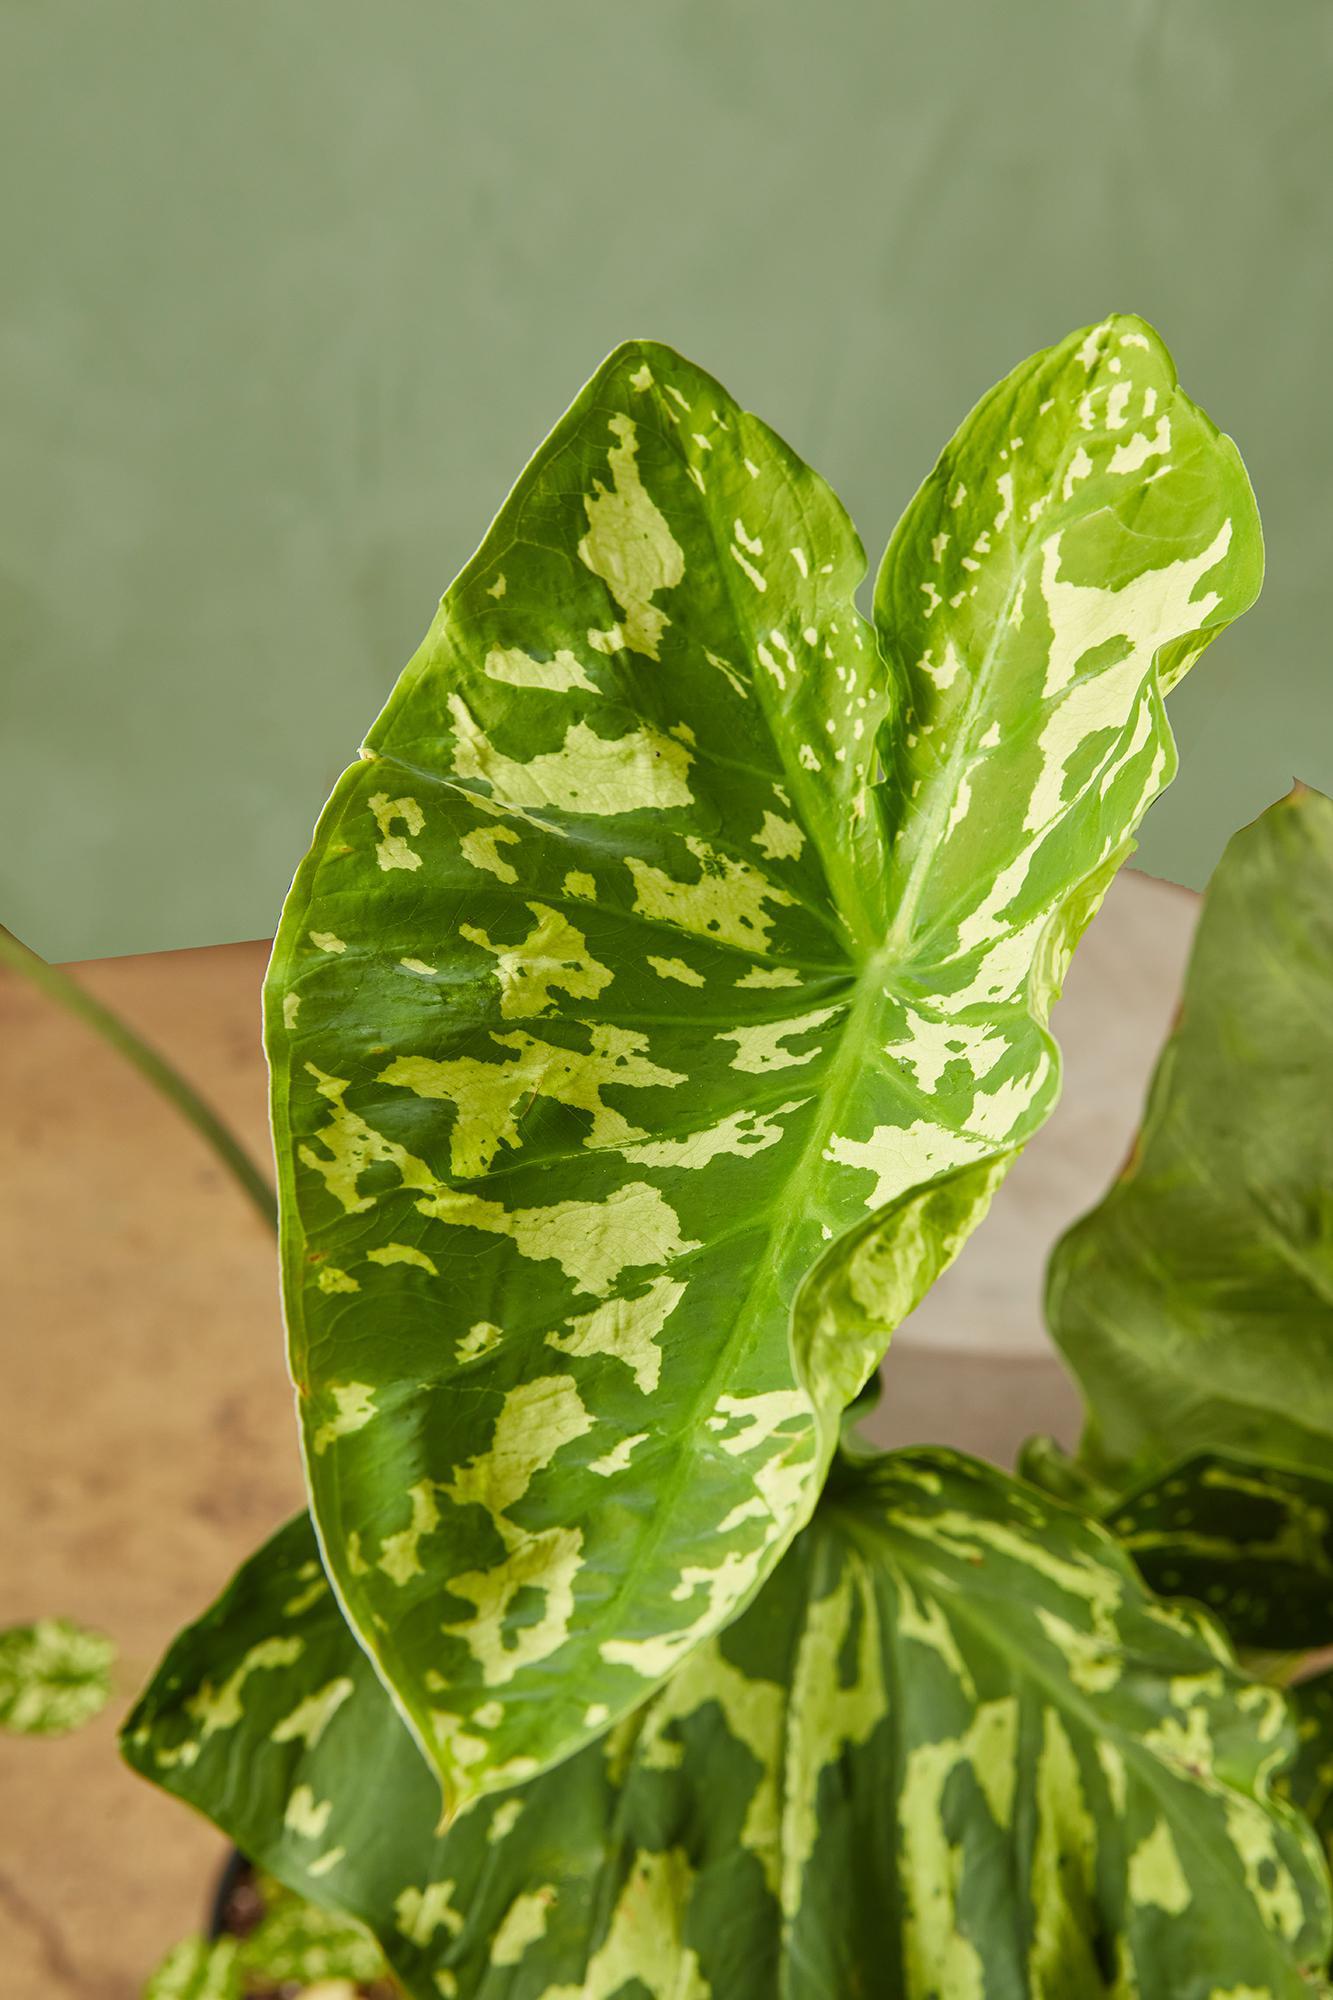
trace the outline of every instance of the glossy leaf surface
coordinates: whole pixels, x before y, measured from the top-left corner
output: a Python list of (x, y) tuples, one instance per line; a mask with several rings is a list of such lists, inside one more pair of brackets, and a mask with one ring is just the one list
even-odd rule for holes
[(177, 1642), (125, 1735), (137, 1768), (211, 1814), (235, 1840), (299, 1891), (367, 1921), (412, 1995), (460, 2000), (824, 2000), (831, 1994), (889, 1991), (907, 2000), (1063, 2000), (1159, 1993), (1181, 2000), (1297, 2000), (1328, 1948), (1327, 1884), (1314, 1834), (1268, 1793), (1293, 1740), (1280, 1693), (1239, 1676), (1218, 1630), (1200, 1612), (1152, 1600), (1115, 1542), (1081, 1518), (992, 1469), (945, 1452), (908, 1452), (838, 1469), (825, 1501), (749, 1609), (627, 1722), (553, 1772), (469, 1808), (441, 1835), (433, 1780), (320, 1580), (308, 1523), (298, 1520), (246, 1567), (216, 1609)]
[(607, 361), (521, 477), (328, 807), (285, 909), (267, 994), (288, 1319), (314, 1512), (338, 1594), (455, 1802), (546, 1766), (629, 1710), (744, 1604), (810, 1511), (847, 1403), (1053, 1102), (1059, 1067), (1044, 1021), (1069, 951), (1174, 759), (1160, 693), (1256, 592), (1261, 557), (1253, 501), (1236, 451), (1178, 391), (1168, 356), (1141, 322), (1117, 318), (1023, 365), (972, 413), (894, 535), (876, 590), (877, 636), (853, 608), (864, 556), (837, 499), (770, 431), (670, 349), (634, 344)]
[(20, 1735), (57, 1736), (76, 1730), (99, 1714), (109, 1700), (116, 1647), (106, 1636), (63, 1619), (48, 1619), (0, 1630), (0, 1727)]
[(1300, 788), (1233, 838), (1206, 893), (1176, 1026), (1159, 1062), (1139, 1139), (1127, 1167), (1104, 1201), (1065, 1236), (1051, 1260), (1048, 1302), (1051, 1330), (1084, 1388), (1092, 1414), (1082, 1453), (1095, 1477), (1123, 1486), (1164, 1471), (1187, 1453), (1227, 1449), (1324, 1478), (1333, 1466), (1333, 1033), (1333, 801)]

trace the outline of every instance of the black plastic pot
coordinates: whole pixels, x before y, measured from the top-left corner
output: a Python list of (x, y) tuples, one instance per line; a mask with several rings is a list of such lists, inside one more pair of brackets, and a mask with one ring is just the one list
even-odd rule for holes
[(225, 1863), (218, 1880), (212, 1904), (208, 1935), (212, 1940), (224, 1936), (226, 1912), (232, 1895), (250, 1870), (250, 1864), (238, 1850), (233, 1850)]

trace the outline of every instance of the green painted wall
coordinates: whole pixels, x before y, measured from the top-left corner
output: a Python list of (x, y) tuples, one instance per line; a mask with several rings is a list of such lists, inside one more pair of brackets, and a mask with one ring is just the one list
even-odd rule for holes
[(876, 558), (897, 513), (967, 404), (1021, 355), (1113, 307), (1146, 313), (1174, 345), (1187, 386), (1242, 443), (1265, 513), (1271, 562), (1264, 601), (1175, 697), (1183, 776), (1150, 821), (1142, 856), (1150, 871), (1199, 883), (1229, 832), (1300, 775), (1333, 789), (1333, 708), (1322, 627), (1333, 519), (1333, 402), (1325, 387), (1333, 301), (1333, 12), (1324, 0), (954, 0), (619, 0), (0, 0), (0, 429), (5, 467), (0, 495), (0, 916), (48, 956), (68, 958), (267, 935), (319, 805), (525, 455), (610, 345), (637, 332), (672, 341), (717, 373), (835, 482)]

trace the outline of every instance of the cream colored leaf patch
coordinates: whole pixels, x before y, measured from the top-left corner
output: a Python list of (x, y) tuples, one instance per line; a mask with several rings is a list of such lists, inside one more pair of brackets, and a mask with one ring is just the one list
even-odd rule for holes
[(468, 1057), (448, 1064), (429, 1057), (399, 1057), (382, 1072), (380, 1080), (432, 1100), (453, 1102), (458, 1112), (451, 1136), (451, 1171), (464, 1178), (484, 1173), (502, 1145), (516, 1151), (523, 1143), (522, 1116), (540, 1098), (588, 1115), (589, 1125), (582, 1142), (589, 1147), (618, 1146), (643, 1136), (642, 1130), (604, 1100), (604, 1089), (672, 1088), (687, 1081), (682, 1073), (661, 1068), (646, 1058), (647, 1037), (612, 1027), (592, 1027), (587, 1054), (544, 1042), (522, 1031), (490, 1037), (501, 1058), (484, 1062)]
[(376, 848), (377, 863), (381, 871), (403, 870), (414, 871), (422, 866), (421, 855), (409, 845), (410, 839), (420, 834), (424, 828), (425, 816), (417, 801), (409, 797), (392, 799), (384, 792), (372, 796), (368, 802), (381, 836)]
[(604, 1201), (574, 1201), (528, 1210), (506, 1210), (500, 1203), (448, 1189), (417, 1205), (423, 1213), (450, 1224), (512, 1237), (520, 1256), (536, 1262), (551, 1260), (559, 1264), (579, 1291), (605, 1297), (622, 1271), (664, 1264), (701, 1247), (699, 1241), (686, 1239), (680, 1233), (678, 1216), (655, 1187), (641, 1181), (628, 1182)]
[(600, 817), (688, 807), (693, 801), (688, 779), (692, 757), (684, 745), (645, 726), (620, 737), (603, 737), (582, 721), (569, 726), (560, 750), (540, 753), (524, 763), (498, 752), (459, 696), (450, 694), (449, 706), (454, 722), (453, 769), (460, 778), (484, 780), (490, 787), (490, 796), (503, 805), (530, 808), (554, 808), (567, 813)]
[(635, 885), (635, 909), (647, 917), (741, 949), (765, 949), (774, 918), (764, 905), (789, 906), (794, 898), (747, 863), (719, 853), (696, 836), (687, 836), (684, 844), (702, 872), (696, 882), (680, 882), (661, 869), (632, 856), (626, 860)]
[(484, 670), (488, 677), (515, 687), (565, 693), (576, 689), (595, 694), (599, 691), (596, 682), (590, 679), (582, 665), (570, 651), (561, 649), (548, 660), (539, 660), (517, 648), (495, 648), (486, 655)]
[(610, 1299), (591, 1313), (572, 1319), (568, 1332), (558, 1331), (547, 1335), (547, 1344), (573, 1356), (607, 1355), (623, 1363), (630, 1371), (638, 1388), (645, 1395), (651, 1394), (660, 1380), (661, 1356), (657, 1338), (686, 1290), (684, 1284), (660, 1277), (639, 1297)]
[(518, 871), (512, 860), (504, 857), (500, 848), (517, 845), (520, 837), (512, 827), (500, 826), (492, 828), (475, 830), (460, 839), (460, 850), (468, 862), (477, 869), (492, 874), (502, 883), (513, 884), (519, 880)]
[(607, 587), (622, 612), (620, 643), (654, 661), (669, 616), (652, 601), (660, 593), (680, 585), (685, 573), (684, 556), (665, 518), (644, 487), (638, 469), (637, 426), (629, 416), (612, 416), (609, 427), (617, 441), (607, 453), (613, 486), (594, 479), (592, 496), (584, 499), (588, 530), (577, 546), (580, 559)]

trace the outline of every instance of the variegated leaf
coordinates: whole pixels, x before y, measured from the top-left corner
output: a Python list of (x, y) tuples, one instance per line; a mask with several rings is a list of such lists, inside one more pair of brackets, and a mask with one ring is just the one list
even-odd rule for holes
[(1157, 1068), (1140, 1137), (1116, 1186), (1058, 1245), (1049, 1270), (1050, 1326), (1083, 1387), (1092, 1413), (1078, 1459), (1152, 1579), (1211, 1601), (1244, 1644), (1277, 1648), (1333, 1642), (1333, 1121), (1333, 801), (1300, 787), (1232, 840), (1206, 894), (1178, 1020)]
[(238, 1960), (247, 1985), (264, 1989), (319, 1988), (321, 1994), (334, 1981), (347, 1988), (349, 2000), (373, 1987), (379, 2000), (386, 2000), (391, 1978), (379, 1947), (360, 1923), (292, 1892), (274, 1878), (264, 1876), (255, 1884), (262, 1910), (259, 1920), (244, 1936)]
[(342, 1602), (455, 1801), (548, 1765), (624, 1713), (745, 1603), (810, 1510), (848, 1402), (1053, 1101), (1059, 1066), (1044, 1020), (1068, 953), (1174, 759), (1160, 692), (1255, 594), (1261, 564), (1255, 507), (1237, 454), (1181, 393), (1161, 343), (1138, 321), (1116, 318), (1021, 366), (969, 418), (894, 536), (876, 594), (879, 641), (853, 607), (863, 552), (830, 490), (712, 380), (665, 348), (636, 343), (607, 361), (522, 476), (329, 805), (284, 912), (267, 998), (289, 1326), (314, 1512)]
[(110, 1638), (65, 1619), (48, 1619), (0, 1630), (0, 1728), (22, 1735), (59, 1736), (77, 1729), (98, 1715), (109, 1701), (116, 1650)]
[(172, 1947), (145, 1985), (141, 2000), (244, 2000), (239, 1940), (232, 1938), (208, 1939), (193, 1936)]
[(249, 1996), (283, 1995), (283, 2000), (357, 2000), (362, 1994), (385, 2000), (400, 1990), (389, 1973), (382, 1953), (362, 1925), (340, 1912), (298, 1896), (270, 1877), (262, 1880), (262, 1913), (252, 1929), (206, 1938), (194, 1935), (171, 1948), (144, 1988), (141, 2000), (249, 2000)]
[(422, 2000), (804, 2000), (883, 1991), (911, 2000), (1093, 2000), (1169, 1994), (1173, 2000), (1297, 2000), (1329, 1947), (1328, 1887), (1313, 1832), (1269, 1791), (1293, 1741), (1281, 1693), (1240, 1675), (1217, 1628), (1200, 1612), (1153, 1600), (1104, 1531), (992, 1469), (945, 1452), (911, 1452), (840, 1466), (815, 1518), (739, 1621), (700, 1648), (647, 1707), (555, 1771), (468, 1808), (442, 1833), (432, 1777), (323, 1586), (308, 1523), (296, 1521), (244, 1569), (221, 1603), (177, 1643), (127, 1731), (127, 1752), (140, 1770), (211, 1814), (235, 1840), (300, 1891), (368, 1922), (408, 1991)]
[(1333, 1672), (1321, 1672), (1289, 1688), (1286, 1694), (1294, 1717), (1298, 1745), (1295, 1760), (1280, 1780), (1280, 1790), (1313, 1823), (1329, 1856), (1333, 1860)]
[(1333, 1477), (1287, 1470), (1261, 1459), (1211, 1452), (1187, 1458), (1109, 1507), (1104, 1519), (1155, 1589), (1204, 1601), (1224, 1623), (1237, 1646), (1297, 1652), (1333, 1644)]

